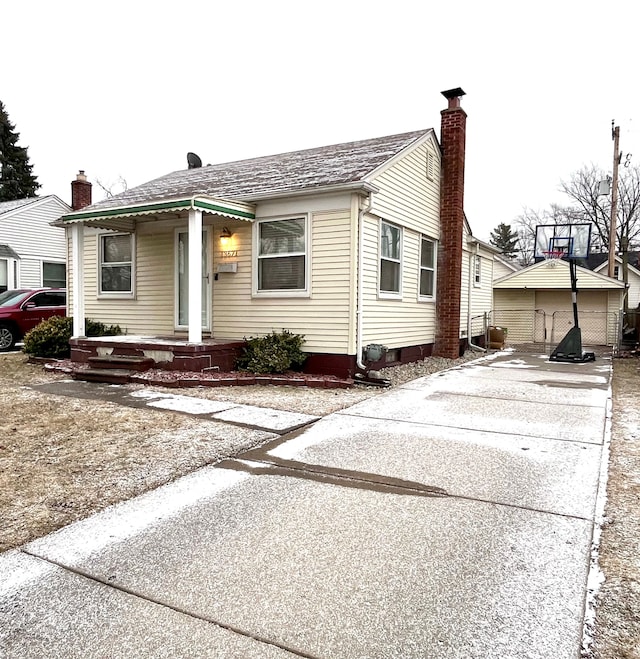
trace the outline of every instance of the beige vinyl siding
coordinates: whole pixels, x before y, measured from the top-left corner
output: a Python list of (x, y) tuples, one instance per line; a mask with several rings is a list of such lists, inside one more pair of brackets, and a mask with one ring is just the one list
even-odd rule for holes
[[(563, 289), (570, 290), (571, 286), (569, 264), (564, 261), (560, 261), (553, 265), (547, 261), (543, 261), (494, 282), (494, 289), (516, 288), (557, 289)], [(588, 289), (610, 289), (616, 287), (623, 288), (613, 280), (578, 266), (577, 273), (579, 290)]]
[(284, 329), (305, 335), (305, 351), (348, 354), (351, 307), (350, 302), (350, 285), (354, 263), (351, 257), (352, 235), (351, 214), (349, 209), (313, 212), (310, 219), (312, 252), (311, 257), (311, 297), (252, 297), (251, 226), (238, 227), (238, 260), (237, 274), (221, 273), (215, 285), (213, 299), (213, 313), (214, 333), (216, 337), (241, 339), (246, 336), (254, 336)]
[(630, 310), (638, 309), (640, 302), (640, 275), (633, 271), (629, 270), (628, 275), (629, 290), (628, 297), (628, 306)]
[[(433, 141), (429, 141), (414, 150), (377, 176), (372, 182), (381, 189), (374, 196), (374, 212), (385, 219), (439, 240), (440, 168), (440, 156), (439, 149)], [(427, 157), (428, 151), (434, 155), (434, 177), (431, 181), (426, 177)]]
[(157, 335), (172, 334), (174, 329), (174, 231), (171, 229), (155, 232), (143, 225), (136, 235), (135, 284), (135, 299), (98, 296), (98, 240), (99, 232), (85, 230), (85, 313), (87, 317), (109, 324), (118, 324), (127, 334)]
[(494, 290), (494, 310), (491, 316), (491, 324), (507, 328), (507, 335), (509, 343), (526, 343), (544, 340), (544, 327), (538, 327), (539, 321), (535, 312), (535, 290), (510, 290)]
[(435, 302), (418, 302), (419, 256), (421, 233), (404, 228), (403, 233), (402, 274), (402, 297), (397, 299), (379, 299), (378, 292), (379, 257), (379, 219), (368, 216), (364, 226), (365, 250), (363, 285), (363, 346), (372, 343), (381, 343), (391, 349), (401, 347), (433, 342), (435, 335)]
[(20, 257), (17, 286), (36, 288), (42, 286), (42, 261), (64, 262), (66, 257), (65, 229), (58, 227), (54, 227), (49, 224), (69, 211), (69, 207), (54, 196), (49, 196), (7, 214), (0, 218), (0, 243), (9, 245)]

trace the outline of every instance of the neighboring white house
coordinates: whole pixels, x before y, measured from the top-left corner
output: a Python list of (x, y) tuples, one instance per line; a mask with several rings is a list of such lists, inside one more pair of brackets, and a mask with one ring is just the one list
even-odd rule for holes
[[(627, 265), (628, 283), (629, 284), (627, 293), (628, 299), (628, 309), (633, 310), (638, 309), (640, 302), (640, 271), (635, 267), (630, 264)], [(616, 264), (614, 268), (614, 278), (622, 282), (623, 280), (623, 268), (622, 259), (616, 255)], [(601, 264), (593, 268), (594, 271), (604, 275), (608, 275), (608, 260), (604, 260)]]
[(28, 198), (0, 203), (0, 292), (12, 288), (62, 287), (66, 286), (66, 261), (67, 249), (64, 229), (50, 224), (71, 211), (71, 207), (54, 195), (49, 196)]
[[(493, 322), (507, 328), (509, 343), (559, 343), (574, 323), (569, 262), (562, 260), (540, 262), (502, 277), (494, 281), (494, 301)], [(623, 302), (624, 284), (601, 274), (578, 266), (577, 275), (579, 322), (582, 332), (583, 343), (587, 345), (614, 345), (617, 340), (619, 313)]]

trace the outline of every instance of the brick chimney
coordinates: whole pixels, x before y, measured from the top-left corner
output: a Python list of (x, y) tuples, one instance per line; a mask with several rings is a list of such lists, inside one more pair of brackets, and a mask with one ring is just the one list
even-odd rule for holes
[(72, 201), (71, 205), (73, 210), (78, 210), (92, 204), (92, 184), (88, 180), (83, 170), (79, 170), (76, 179), (71, 182), (72, 192)]
[(460, 328), (463, 232), (464, 220), (464, 178), (465, 156), (466, 113), (460, 106), (460, 99), (465, 93), (460, 87), (442, 92), (448, 100), (448, 107), (441, 112), (441, 137), (442, 159), (440, 212), (441, 230), (438, 257), (436, 314), (437, 320), (434, 355), (454, 359), (460, 357)]

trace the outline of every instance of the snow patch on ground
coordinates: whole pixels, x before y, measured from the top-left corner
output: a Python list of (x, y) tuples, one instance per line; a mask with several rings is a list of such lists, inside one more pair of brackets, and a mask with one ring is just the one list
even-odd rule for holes
[(112, 545), (121, 543), (151, 529), (160, 523), (177, 516), (184, 510), (202, 500), (213, 497), (250, 477), (249, 474), (212, 467), (207, 467), (134, 499), (110, 507), (99, 513), (25, 545), (28, 551), (47, 560), (64, 560), (65, 564), (76, 565)]

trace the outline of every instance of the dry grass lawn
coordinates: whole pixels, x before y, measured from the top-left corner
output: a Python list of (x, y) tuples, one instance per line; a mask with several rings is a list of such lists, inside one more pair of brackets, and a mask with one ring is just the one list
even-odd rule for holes
[[(0, 543), (0, 552), (15, 547), (112, 504), (132, 497), (171, 481), (204, 465), (210, 464), (266, 441), (271, 436), (263, 432), (240, 428), (213, 421), (204, 421), (168, 411), (137, 409), (102, 401), (85, 400), (47, 394), (28, 386), (64, 377), (44, 372), (41, 366), (28, 364), (21, 353), (0, 354)], [(375, 392), (268, 387), (243, 387), (228, 390), (172, 389), (172, 393), (204, 396), (284, 409), (295, 399), (296, 411), (320, 415), (348, 405)], [(277, 391), (288, 389), (286, 397)]]

